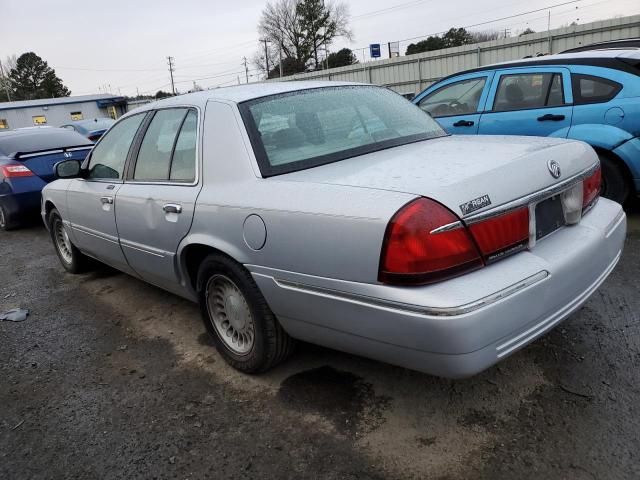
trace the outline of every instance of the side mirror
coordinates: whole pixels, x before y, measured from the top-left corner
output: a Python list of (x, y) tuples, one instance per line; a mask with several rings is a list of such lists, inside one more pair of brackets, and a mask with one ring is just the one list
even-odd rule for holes
[(60, 162), (56, 164), (54, 168), (56, 177), (60, 179), (71, 178), (76, 178), (80, 176), (81, 169), (81, 165), (80, 161), (76, 160), (66, 160)]

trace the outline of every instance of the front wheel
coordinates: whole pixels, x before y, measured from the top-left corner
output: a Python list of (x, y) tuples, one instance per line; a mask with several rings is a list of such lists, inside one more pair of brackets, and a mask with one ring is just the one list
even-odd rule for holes
[(620, 165), (609, 157), (599, 152), (598, 154), (601, 163), (602, 175), (602, 182), (601, 195), (618, 203), (623, 204), (627, 201), (630, 191), (629, 185), (625, 173)]
[(74, 274), (83, 272), (86, 269), (89, 259), (76, 248), (72, 243), (65, 229), (60, 215), (57, 209), (52, 209), (48, 218), (49, 229), (56, 252), (64, 268), (69, 272)]
[(280, 325), (249, 272), (236, 262), (225, 256), (218, 254), (212, 254), (205, 258), (200, 267), (197, 282), (200, 306), (205, 325), (219, 353), (231, 366), (245, 373), (255, 373), (267, 371), (288, 357), (294, 348), (294, 341)]

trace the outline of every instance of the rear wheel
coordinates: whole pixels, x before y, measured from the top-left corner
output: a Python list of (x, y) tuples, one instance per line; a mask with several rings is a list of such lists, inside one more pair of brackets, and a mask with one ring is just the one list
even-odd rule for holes
[(199, 269), (197, 285), (202, 316), (206, 327), (222, 357), (233, 367), (246, 373), (256, 373), (268, 370), (288, 357), (294, 348), (294, 341), (282, 328), (248, 271), (234, 261), (220, 254), (213, 254), (204, 259)]
[(64, 268), (69, 272), (74, 274), (83, 272), (87, 267), (89, 259), (76, 248), (72, 243), (65, 229), (59, 212), (54, 207), (49, 214), (48, 220), (49, 228), (56, 252)]
[(11, 219), (8, 212), (4, 206), (0, 204), (0, 230), (8, 231), (16, 227), (16, 225)]
[(608, 156), (599, 152), (598, 155), (600, 159), (602, 171), (602, 182), (601, 195), (623, 205), (628, 199), (630, 191), (629, 183), (626, 175), (622, 167), (614, 160)]

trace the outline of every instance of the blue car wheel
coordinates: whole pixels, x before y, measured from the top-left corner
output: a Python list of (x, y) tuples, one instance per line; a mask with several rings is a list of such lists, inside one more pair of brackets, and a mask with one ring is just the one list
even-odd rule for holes
[(630, 193), (630, 186), (626, 176), (620, 165), (609, 157), (602, 153), (598, 152), (601, 164), (602, 174), (602, 180), (601, 195), (623, 205), (627, 200)]
[(0, 204), (0, 230), (2, 230), (7, 231), (12, 229), (15, 228), (15, 224), (12, 222), (6, 209), (3, 205)]

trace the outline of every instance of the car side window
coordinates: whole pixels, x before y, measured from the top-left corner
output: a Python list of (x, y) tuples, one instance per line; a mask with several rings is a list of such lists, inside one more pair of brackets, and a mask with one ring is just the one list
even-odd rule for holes
[(151, 181), (165, 181), (169, 179), (171, 163), (171, 158), (176, 138), (187, 112), (187, 108), (172, 108), (157, 111), (149, 125), (142, 141), (138, 154), (133, 176), (134, 180)]
[(622, 89), (622, 85), (614, 81), (607, 79), (590, 75), (572, 74), (572, 84), (575, 104), (586, 104), (607, 102), (615, 97)]
[(128, 153), (135, 136), (146, 114), (137, 114), (121, 121), (114, 126), (101, 140), (92, 151), (88, 167), (89, 171), (88, 176), (89, 179), (122, 179), (125, 164)]
[(178, 135), (175, 146), (171, 162), (170, 173), (169, 179), (172, 181), (193, 182), (195, 179), (196, 157), (197, 133), (197, 114), (195, 110), (189, 110)]
[(546, 73), (528, 73), (524, 74), (517, 74), (501, 75), (495, 98), (493, 108), (494, 112), (539, 108), (547, 106), (556, 106), (564, 104), (564, 96), (562, 90), (562, 79), (560, 74)]
[(446, 85), (424, 97), (418, 104), (421, 109), (435, 117), (439, 117), (451, 115), (460, 115), (477, 113), (480, 99), (486, 83), (486, 76), (461, 81)]

